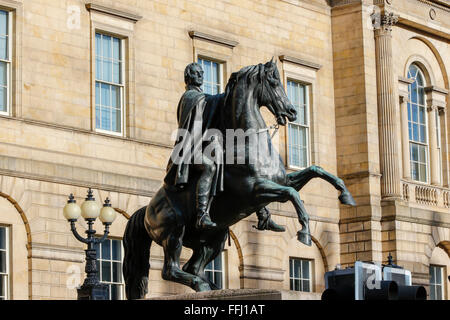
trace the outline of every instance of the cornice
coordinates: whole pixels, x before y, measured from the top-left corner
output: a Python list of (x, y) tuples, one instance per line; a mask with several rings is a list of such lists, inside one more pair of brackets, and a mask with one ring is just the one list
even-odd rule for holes
[(321, 69), (322, 65), (307, 61), (303, 59), (285, 55), (280, 55), (279, 57), (280, 61), (284, 62), (288, 62), (306, 67), (313, 69), (317, 71)]
[(199, 39), (208, 41), (221, 45), (231, 48), (232, 48), (236, 47), (239, 43), (239, 42), (212, 35), (205, 33), (197, 31), (192, 30), (188, 32), (189, 36), (193, 39)]
[(95, 11), (111, 15), (125, 19), (130, 20), (135, 23), (141, 19), (142, 19), (142, 16), (136, 14), (131, 12), (126, 11), (108, 7), (94, 3), (86, 3), (86, 9), (89, 11)]

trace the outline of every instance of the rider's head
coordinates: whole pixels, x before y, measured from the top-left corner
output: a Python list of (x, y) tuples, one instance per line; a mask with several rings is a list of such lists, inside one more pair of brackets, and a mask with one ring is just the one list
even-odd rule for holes
[(187, 86), (195, 86), (200, 87), (203, 83), (203, 70), (200, 64), (196, 63), (190, 63), (185, 69), (184, 76), (185, 82)]

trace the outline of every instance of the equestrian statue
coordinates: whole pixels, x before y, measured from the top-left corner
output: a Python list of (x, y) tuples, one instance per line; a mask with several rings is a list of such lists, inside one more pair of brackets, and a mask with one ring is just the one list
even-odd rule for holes
[[(341, 179), (314, 165), (288, 174), (281, 158), (272, 143), (270, 132), (260, 112), (261, 107), (266, 107), (276, 119), (277, 127), (286, 125), (287, 121), (295, 121), (297, 112), (290, 102), (282, 85), (277, 67), (273, 60), (266, 63), (245, 67), (231, 75), (224, 93), (213, 95), (203, 94), (201, 87), (203, 80), (203, 70), (198, 63), (189, 64), (185, 71), (186, 91), (179, 102), (177, 111), (178, 129), (174, 149), (168, 163), (163, 185), (155, 194), (148, 205), (136, 211), (128, 221), (123, 240), (125, 253), (123, 267), (127, 299), (143, 299), (148, 291), (148, 277), (150, 266), (150, 247), (153, 240), (164, 249), (163, 279), (187, 285), (196, 291), (206, 291), (218, 289), (205, 275), (204, 269), (224, 248), (230, 226), (256, 212), (258, 217), (257, 229), (281, 232), (286, 229), (274, 223), (266, 206), (272, 202), (292, 202), (302, 228), (297, 234), (298, 241), (311, 247), (311, 237), (309, 227), (309, 218), (298, 191), (313, 178), (320, 178), (330, 183), (340, 192), (339, 199), (342, 204), (355, 205), (354, 199)], [(179, 260), (183, 245), (193, 250), (192, 256), (181, 269)], [(244, 139), (238, 140), (239, 133), (245, 133)]]

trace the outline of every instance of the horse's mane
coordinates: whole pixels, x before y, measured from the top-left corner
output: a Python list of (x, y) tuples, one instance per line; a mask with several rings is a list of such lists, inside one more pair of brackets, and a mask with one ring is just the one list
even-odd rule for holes
[(249, 84), (254, 83), (254, 81), (259, 81), (262, 79), (261, 74), (264, 70), (264, 64), (258, 64), (244, 67), (238, 71), (233, 73), (230, 77), (225, 89), (224, 98), (224, 102), (221, 114), (221, 128), (224, 129), (225, 127), (224, 121), (228, 118), (232, 110), (231, 105), (232, 100), (234, 97), (233, 93), (235, 92), (236, 86), (238, 83), (242, 83), (243, 78), (244, 79), (245, 89), (243, 88), (245, 90), (247, 89)]

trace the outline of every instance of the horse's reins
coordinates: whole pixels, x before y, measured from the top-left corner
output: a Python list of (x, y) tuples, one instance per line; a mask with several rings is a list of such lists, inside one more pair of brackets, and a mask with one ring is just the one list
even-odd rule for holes
[(255, 133), (258, 134), (266, 131), (270, 131), (271, 129), (275, 129), (273, 133), (271, 135), (271, 139), (272, 139), (279, 129), (280, 125), (277, 123), (275, 124), (270, 126), (259, 130)]

